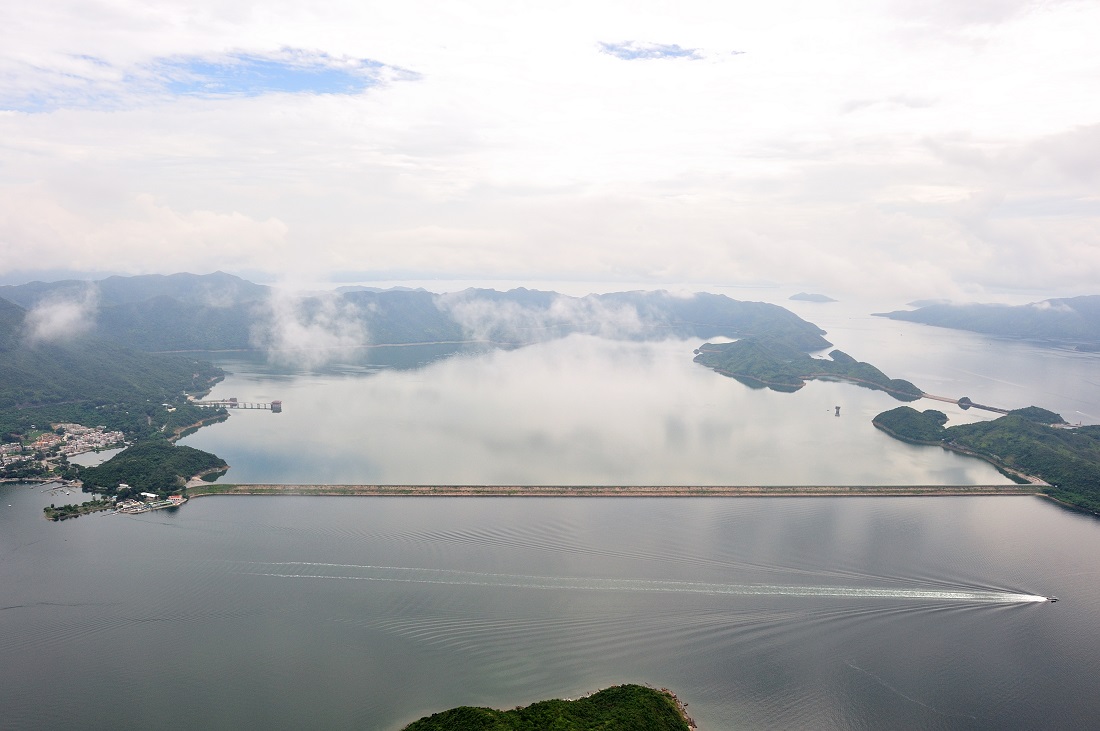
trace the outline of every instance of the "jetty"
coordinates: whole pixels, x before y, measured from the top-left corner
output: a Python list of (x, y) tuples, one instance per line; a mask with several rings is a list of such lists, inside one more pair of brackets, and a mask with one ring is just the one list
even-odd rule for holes
[(274, 400), (270, 402), (244, 402), (235, 397), (225, 399), (207, 400), (192, 400), (191, 403), (200, 407), (222, 407), (228, 409), (239, 409), (268, 410), (274, 413), (280, 413), (282, 410), (282, 400)]

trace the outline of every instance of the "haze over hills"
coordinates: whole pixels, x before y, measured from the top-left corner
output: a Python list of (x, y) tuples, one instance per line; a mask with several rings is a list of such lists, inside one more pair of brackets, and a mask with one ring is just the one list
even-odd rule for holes
[(108, 278), (95, 282), (65, 281), (0, 287), (0, 296), (30, 310), (30, 317), (48, 325), (62, 321), (69, 329), (144, 351), (247, 349), (292, 350), (477, 340), (512, 346), (581, 333), (624, 339), (655, 339), (671, 337), (738, 337), (767, 334), (781, 335), (808, 351), (829, 346), (821, 330), (778, 305), (737, 301), (722, 295), (699, 293), (685, 297), (664, 292), (630, 292), (572, 297), (553, 292), (519, 288), (505, 292), (478, 288), (440, 295), (423, 290), (358, 288), (320, 294), (293, 295), (221, 272), (205, 275), (182, 274)]
[(914, 322), (999, 336), (1074, 345), (1081, 350), (1100, 351), (1100, 294), (1068, 298), (1056, 298), (1019, 306), (974, 303), (970, 304), (928, 303), (912, 311), (899, 311), (874, 314), (891, 319)]

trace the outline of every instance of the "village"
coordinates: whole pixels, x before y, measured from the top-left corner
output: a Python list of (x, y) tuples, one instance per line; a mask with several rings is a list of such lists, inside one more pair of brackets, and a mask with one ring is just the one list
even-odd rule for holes
[(72, 423), (60, 423), (52, 426), (52, 431), (44, 431), (33, 441), (25, 443), (19, 442), (0, 445), (0, 467), (35, 459), (41, 459), (43, 455), (54, 453), (68, 457), (97, 450), (124, 445), (124, 434), (120, 431), (107, 431), (105, 426), (87, 427)]

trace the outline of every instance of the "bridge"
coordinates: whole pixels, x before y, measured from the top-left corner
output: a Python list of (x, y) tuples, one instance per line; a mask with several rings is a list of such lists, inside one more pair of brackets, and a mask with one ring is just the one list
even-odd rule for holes
[(215, 400), (192, 400), (193, 404), (200, 407), (223, 407), (229, 409), (242, 409), (269, 410), (274, 413), (280, 413), (282, 410), (282, 400), (274, 400), (270, 402), (246, 402), (240, 401), (235, 397), (231, 398)]
[(972, 408), (1003, 414), (1009, 414), (1010, 410), (992, 406), (985, 405), (974, 402), (968, 397), (965, 396), (958, 399), (938, 396), (926, 393), (922, 393), (922, 397), (925, 398), (958, 405), (961, 409), (966, 410)]

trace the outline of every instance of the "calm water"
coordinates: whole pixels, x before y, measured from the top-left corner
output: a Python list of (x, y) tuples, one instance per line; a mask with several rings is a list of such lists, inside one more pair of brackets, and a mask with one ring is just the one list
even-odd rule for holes
[[(626, 499), (202, 498), (176, 510), (137, 516), (90, 516), (55, 525), (40, 518), (42, 505), (84, 499), (39, 487), (0, 485), (0, 728), (331, 728), (395, 730), (424, 714), (461, 704), (509, 707), (549, 697), (574, 696), (623, 681), (675, 688), (704, 729), (921, 728), (925, 729), (1084, 728), (1100, 726), (1100, 701), (1093, 690), (1100, 664), (1099, 522), (1036, 498)], [(548, 484), (987, 484), (1005, 481), (983, 462), (897, 442), (872, 429), (870, 417), (900, 403), (881, 393), (839, 383), (812, 383), (795, 395), (753, 390), (690, 362), (695, 342), (632, 344), (578, 337), (508, 352), (456, 353), (454, 348), (374, 349), (338, 366), (268, 361), (264, 356), (218, 355), (231, 374), (213, 396), (285, 403), (285, 413), (242, 412), (185, 440), (227, 458), (235, 481)], [(877, 307), (783, 303), (826, 328), (837, 346), (931, 392), (1009, 407), (1038, 404), (1074, 420), (1098, 423), (1100, 358), (868, 317)], [(946, 408), (954, 423), (991, 417)], [(1054, 593), (1057, 605), (1034, 600)]]
[[(5, 729), (120, 728), (395, 729), (424, 714), (463, 703), (507, 707), (630, 681), (675, 688), (705, 729), (888, 728), (955, 729), (1095, 728), (1100, 722), (1095, 680), (1100, 669), (1099, 523), (1036, 498), (634, 499), (200, 498), (175, 511), (136, 516), (91, 516), (55, 525), (40, 519), (41, 505), (54, 499), (38, 488), (0, 485), (0, 705)], [(1034, 594), (1057, 594), (1057, 605), (1031, 600)]]
[[(212, 397), (258, 401), (283, 400), (284, 413), (239, 412), (224, 423), (202, 429), (181, 443), (215, 452), (230, 462), (226, 482), (481, 484), (993, 484), (1008, 482), (989, 465), (937, 449), (905, 445), (875, 430), (869, 422), (876, 414), (902, 404), (888, 395), (844, 383), (811, 382), (795, 395), (752, 389), (691, 362), (698, 341), (631, 343), (576, 336), (516, 350), (464, 353), (451, 346), (400, 347), (331, 353), (213, 354), (231, 375), (214, 389)], [(892, 307), (865, 303), (781, 303), (824, 328), (836, 346), (894, 376), (910, 379), (927, 392), (1010, 408), (1039, 405), (1062, 413), (1070, 422), (1100, 423), (1100, 354), (1085, 354), (873, 317), (868, 313)], [(996, 417), (931, 400), (913, 406), (946, 410), (953, 424)], [(325, 354), (340, 362), (323, 365)]]
[(841, 383), (812, 382), (795, 395), (752, 389), (691, 362), (697, 342), (625, 343), (578, 336), (515, 350), (458, 356), (409, 369), (359, 366), (306, 371), (268, 362), (263, 355), (218, 360), (231, 374), (211, 395), (251, 401), (283, 400), (284, 413), (238, 412), (225, 422), (202, 429), (181, 443), (215, 452), (231, 464), (225, 482), (460, 484), (992, 484), (1009, 482), (987, 464), (944, 451), (905, 445), (877, 431), (870, 423), (875, 414), (901, 404), (886, 394)]

